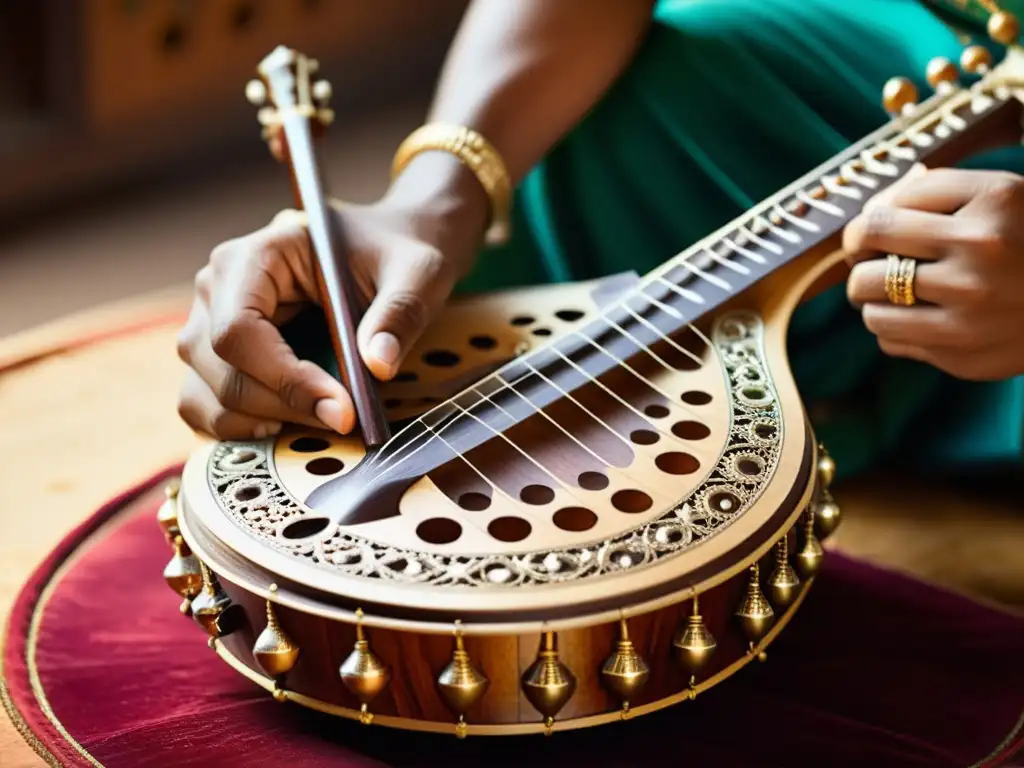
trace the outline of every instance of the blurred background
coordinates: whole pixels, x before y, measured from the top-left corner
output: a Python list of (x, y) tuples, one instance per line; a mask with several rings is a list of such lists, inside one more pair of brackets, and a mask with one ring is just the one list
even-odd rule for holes
[(324, 143), (322, 158), (332, 195), (356, 201), (369, 201), (383, 190), (391, 156), (401, 139), (421, 122), (446, 50), (467, 2), (461, 0), (0, 0), (0, 337), (103, 302), (189, 282), (217, 243), (265, 224), (277, 210), (292, 205), (286, 170), (271, 159), (260, 139), (254, 109), (243, 97), (244, 88), (260, 59), (281, 43), (320, 59), (322, 75), (332, 83), (337, 118)]

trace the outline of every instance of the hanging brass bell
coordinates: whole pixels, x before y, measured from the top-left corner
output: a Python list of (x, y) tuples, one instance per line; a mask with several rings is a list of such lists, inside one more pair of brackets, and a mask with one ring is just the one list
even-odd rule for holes
[(555, 637), (553, 632), (544, 632), (542, 647), (535, 662), (528, 668), (521, 681), (524, 694), (533, 707), (544, 716), (548, 734), (550, 734), (555, 717), (574, 694), (577, 684), (577, 680), (570, 670), (559, 660), (555, 644)]
[(752, 643), (756, 643), (762, 639), (769, 630), (774, 622), (774, 610), (761, 592), (759, 576), (759, 565), (756, 563), (750, 567), (747, 593), (736, 614), (744, 633)]
[(390, 669), (373, 653), (365, 636), (362, 624), (363, 612), (359, 608), (356, 612), (357, 622), (356, 628), (357, 638), (353, 650), (339, 668), (339, 673), (343, 682), (348, 689), (361, 703), (360, 722), (368, 725), (374, 717), (368, 710), (368, 705), (387, 685), (391, 677)]
[(824, 551), (814, 532), (815, 514), (809, 510), (805, 514), (805, 519), (803, 525), (803, 542), (800, 550), (796, 556), (796, 567), (803, 579), (808, 579), (817, 574), (824, 558)]
[(437, 683), (440, 695), (447, 708), (459, 718), (456, 727), (456, 735), (460, 738), (464, 738), (467, 731), (465, 716), (466, 711), (481, 698), (489, 687), (489, 680), (473, 665), (465, 648), (461, 632), (461, 623), (457, 623), (455, 638), (456, 646), (451, 660), (438, 677)]
[(836, 503), (830, 493), (823, 491), (821, 500), (816, 506), (814, 516), (815, 526), (819, 539), (825, 539), (835, 531), (841, 520), (841, 512), (840, 507)]
[(622, 701), (622, 709), (624, 718), (629, 709), (630, 701), (642, 690), (650, 675), (650, 667), (637, 652), (628, 634), (627, 621), (623, 618), (620, 622), (620, 636), (614, 652), (604, 663), (601, 673), (604, 685)]
[(769, 579), (769, 593), (771, 603), (780, 608), (786, 608), (792, 603), (800, 583), (799, 577), (789, 562), (788, 553), (788, 538), (785, 534), (775, 547), (776, 560), (774, 569)]
[(168, 543), (173, 546), (175, 537), (180, 533), (178, 525), (178, 497), (180, 489), (180, 482), (176, 479), (169, 482), (165, 488), (165, 499), (160, 506), (157, 513), (157, 521)]
[(833, 481), (837, 471), (837, 467), (835, 462), (822, 445), (819, 445), (819, 456), (817, 466), (818, 477), (820, 485), (823, 489), (829, 488)]
[(233, 604), (221, 586), (215, 573), (200, 560), (203, 582), (202, 591), (191, 601), (192, 617), (204, 628), (211, 638), (220, 638), (240, 628), (244, 615), (240, 606)]
[(690, 686), (694, 687), (696, 680), (696, 674), (702, 670), (716, 649), (717, 643), (705, 624), (699, 612), (699, 605), (698, 598), (695, 593), (692, 602), (692, 612), (685, 625), (677, 634), (673, 641), (673, 645), (680, 663), (691, 673)]
[(202, 573), (198, 559), (194, 556), (182, 537), (178, 535), (173, 538), (174, 554), (164, 569), (163, 575), (167, 585), (184, 599), (179, 609), (183, 614), (188, 615), (191, 609), (191, 600), (197, 596), (202, 586)]
[[(299, 647), (287, 634), (280, 625), (272, 601), (266, 600), (267, 625), (258, 637), (252, 651), (254, 659), (267, 675), (279, 681), (295, 667), (300, 653)], [(275, 699), (282, 701), (285, 693), (277, 686), (274, 692)], [(271, 585), (271, 592), (276, 592), (276, 585)]]

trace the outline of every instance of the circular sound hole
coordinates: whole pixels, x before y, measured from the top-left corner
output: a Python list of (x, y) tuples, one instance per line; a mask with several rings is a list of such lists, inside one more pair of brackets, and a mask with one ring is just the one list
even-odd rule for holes
[(490, 350), (497, 346), (497, 340), (490, 336), (481, 335), (471, 337), (469, 341), (470, 345), (475, 348), (481, 350)]
[(524, 315), (520, 315), (512, 318), (510, 322), (514, 326), (524, 326), (529, 325), (535, 322), (535, 318), (531, 316)]
[(468, 492), (460, 495), (457, 502), (460, 507), (468, 511), (481, 511), (487, 509), (491, 503), (491, 499), (487, 495), (477, 492)]
[(759, 423), (754, 428), (755, 433), (759, 438), (768, 440), (773, 439), (776, 435), (777, 431), (775, 426), (771, 424)]
[(640, 430), (635, 430), (630, 434), (630, 438), (633, 443), (640, 445), (650, 445), (656, 443), (659, 439), (659, 434), (651, 430), (639, 429)]
[(326, 450), (330, 447), (330, 443), (326, 440), (320, 438), (310, 437), (301, 437), (291, 442), (289, 447), (292, 451), (300, 453), (314, 453)]
[(552, 335), (551, 329), (547, 328), (535, 328), (532, 332), (535, 336), (539, 336), (546, 337)]
[(731, 513), (736, 511), (740, 505), (740, 499), (733, 493), (726, 491), (721, 491), (711, 494), (708, 498), (708, 504), (712, 510), (724, 513)]
[(431, 518), (419, 524), (416, 529), (417, 536), (425, 542), (439, 545), (452, 543), (461, 536), (462, 528), (456, 521), (445, 518)]
[(461, 359), (458, 355), (453, 352), (446, 350), (432, 350), (423, 354), (422, 359), (426, 364), (437, 367), (452, 367), (458, 364)]
[(689, 391), (682, 394), (681, 398), (683, 402), (692, 405), (705, 405), (711, 402), (712, 398), (710, 394), (700, 391)]
[(315, 535), (323, 531), (329, 524), (329, 518), (318, 517), (298, 520), (285, 527), (282, 531), (282, 535), (288, 539), (300, 539)]
[(592, 491), (599, 491), (605, 489), (609, 484), (609, 479), (602, 473), (594, 471), (588, 471), (580, 474), (578, 478), (578, 483), (581, 488)]
[(313, 475), (324, 476), (334, 475), (344, 469), (344, 464), (341, 460), (331, 457), (321, 457), (310, 461), (306, 465), (306, 471)]
[(252, 485), (240, 486), (235, 490), (234, 495), (237, 500), (241, 502), (248, 502), (258, 497), (261, 492), (259, 486)]
[(544, 505), (549, 503), (554, 500), (555, 496), (554, 490), (544, 485), (534, 484), (523, 488), (520, 493), (520, 499), (525, 503), (533, 505)]
[(557, 511), (553, 517), (553, 521), (557, 527), (565, 531), (580, 532), (588, 530), (596, 524), (597, 520), (597, 515), (590, 510), (582, 507), (568, 507)]
[(567, 322), (573, 322), (578, 320), (584, 316), (584, 312), (572, 309), (564, 309), (556, 311), (555, 316), (561, 320)]
[(508, 516), (497, 518), (488, 525), (488, 531), (492, 537), (504, 542), (516, 542), (521, 541), (528, 537), (532, 529), (530, 523), (521, 518)]
[(651, 404), (644, 409), (644, 413), (651, 418), (659, 419), (667, 417), (671, 411), (666, 406), (659, 404)]
[(699, 469), (700, 465), (698, 460), (690, 454), (679, 452), (668, 452), (659, 455), (655, 461), (657, 467), (662, 471), (668, 474), (677, 475), (685, 475), (694, 473)]
[(641, 491), (633, 489), (625, 489), (617, 492), (613, 495), (611, 500), (614, 507), (621, 512), (630, 513), (640, 513), (650, 509), (653, 503), (652, 499), (645, 493)]
[(744, 475), (753, 477), (761, 474), (762, 470), (762, 466), (752, 458), (746, 457), (742, 457), (736, 463), (736, 467), (738, 471)]
[(418, 380), (418, 375), (412, 371), (401, 371), (394, 376), (394, 381), (406, 383), (414, 382)]
[(707, 438), (710, 434), (710, 429), (705, 425), (699, 422), (693, 421), (681, 421), (673, 425), (672, 430), (673, 434), (682, 439), (692, 441)]
[(249, 463), (257, 458), (257, 454), (251, 451), (243, 450), (231, 454), (227, 462), (234, 465)]

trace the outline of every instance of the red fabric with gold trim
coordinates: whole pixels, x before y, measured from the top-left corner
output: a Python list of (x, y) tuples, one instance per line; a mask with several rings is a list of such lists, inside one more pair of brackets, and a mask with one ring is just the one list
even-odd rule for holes
[(110, 503), (64, 541), (25, 586), (11, 616), (4, 651), (4, 668), (11, 704), (40, 746), (64, 765), (147, 766), (337, 767), (470, 765), (539, 767), (580, 765), (773, 767), (785, 765), (952, 767), (1014, 765), (1011, 755), (1024, 745), (1024, 620), (832, 553), (802, 609), (770, 649), (768, 663), (750, 666), (697, 699), (629, 722), (545, 737), (455, 739), (364, 726), (270, 700), (270, 696), (229, 669), (207, 646), (201, 629), (177, 612), (178, 600), (162, 581), (161, 571), (170, 554), (154, 519), (161, 492), (159, 479)]

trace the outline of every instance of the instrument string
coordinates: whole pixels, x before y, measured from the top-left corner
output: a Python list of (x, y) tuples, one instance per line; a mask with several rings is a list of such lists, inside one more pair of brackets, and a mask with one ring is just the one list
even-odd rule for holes
[[(655, 383), (638, 372), (626, 362), (610, 352), (604, 349), (599, 343), (592, 339), (577, 333), (589, 343), (603, 353), (618, 361), (620, 367), (634, 375), (637, 379), (644, 383), (667, 400), (673, 400), (672, 396)], [(674, 369), (664, 364), (667, 370), (674, 373)]]
[[(453, 446), (439, 433), (435, 433), (435, 437), (447, 446), (451, 452), (480, 477), (482, 481), (492, 489), (492, 493), (496, 493), (502, 496), (511, 504), (518, 509), (519, 505), (502, 487), (495, 482), (491, 481), (484, 473), (461, 452)], [(477, 524), (474, 516), (465, 515), (461, 506), (454, 500), (448, 499), (452, 504), (460, 510), (460, 517), (466, 520), (479, 530), (483, 531), (486, 529)], [(442, 493), (447, 499), (447, 495)]]
[[(881, 162), (876, 156), (890, 151), (883, 144), (928, 128), (936, 121), (962, 130), (962, 126), (950, 119), (955, 111), (971, 101), (960, 90), (951, 94), (936, 94), (918, 107), (926, 116), (912, 126), (908, 126), (909, 117), (900, 117), (888, 123), (823, 163), (774, 195), (755, 206), (744, 215), (720, 228), (652, 271), (648, 277), (603, 310), (604, 313), (621, 306), (628, 300), (645, 291), (655, 282), (664, 282), (693, 303), (703, 303), (703, 297), (673, 284), (665, 276), (669, 270), (677, 268), (718, 242), (756, 263), (765, 264), (765, 258), (729, 238), (730, 234), (745, 237), (770, 253), (784, 254), (784, 248), (759, 236), (755, 230), (770, 231), (781, 239), (799, 243), (800, 236), (775, 227), (765, 219), (762, 214), (817, 183), (830, 187), (828, 175), (851, 160), (861, 159), (869, 173), (879, 168), (880, 175), (889, 175), (894, 164)], [(519, 359), (512, 361), (465, 391), (473, 391), (484, 382), (500, 380), (500, 372), (509, 370)], [(657, 300), (652, 301), (664, 311), (682, 321), (685, 317)], [(845, 195), (856, 191), (847, 186), (836, 186), (830, 190)], [(399, 434), (408, 430), (430, 413), (440, 408), (441, 404), (409, 424)], [(537, 350), (537, 354), (561, 340), (556, 339)], [(575, 330), (574, 335), (581, 336), (595, 347), (594, 341)], [(454, 423), (462, 418), (461, 413), (450, 422)], [(726, 259), (722, 257), (714, 259), (720, 263)], [(620, 367), (627, 367), (620, 359)], [(453, 397), (445, 403), (455, 402)], [(818, 211), (824, 207), (815, 206)]]
[(680, 266), (684, 267), (697, 277), (711, 283), (712, 284), (727, 292), (732, 292), (732, 288), (731, 284), (715, 275), (705, 272), (689, 260), (680, 261)]
[[(627, 305), (626, 306), (627, 311), (641, 323), (648, 327), (664, 341), (674, 348), (680, 353), (689, 358), (699, 365), (703, 365), (703, 359), (691, 351), (679, 344), (636, 311)], [(696, 332), (694, 325), (688, 325), (687, 328), (692, 331)]]
[[(563, 395), (589, 414), (593, 419), (623, 439), (628, 445), (632, 442), (622, 435), (580, 403), (576, 399), (571, 393), (563, 390)], [(635, 482), (636, 487), (656, 494), (656, 489), (652, 489), (646, 481), (633, 475), (629, 466), (614, 468), (624, 476)], [(650, 457), (654, 452), (646, 446), (640, 445), (632, 445), (631, 449), (640, 454)], [(676, 438), (660, 429), (657, 425), (649, 424), (661, 434), (676, 440)], [(560, 389), (556, 383), (552, 381), (552, 386)], [(536, 371), (539, 375), (544, 376), (542, 372)], [(630, 409), (635, 411), (632, 407), (627, 405)]]
[[(642, 419), (647, 420), (646, 415), (598, 379), (594, 377), (593, 382), (594, 383), (612, 397), (618, 401), (629, 410)], [(567, 356), (559, 351), (558, 353), (565, 361), (578, 370), (584, 375), (588, 374)], [(664, 436), (671, 437), (670, 433), (665, 431), (657, 423), (649, 422), (650, 426)]]
[(712, 249), (705, 249), (705, 253), (713, 260), (717, 263), (741, 275), (745, 276), (750, 274), (750, 269), (742, 265), (736, 263), (719, 255)]
[(604, 318), (608, 324), (616, 329), (624, 336), (628, 338), (638, 346), (638, 351), (644, 352), (659, 363), (668, 372), (674, 374), (679, 372), (654, 352), (652, 348), (644, 344), (631, 333), (614, 321), (608, 318)]
[[(551, 423), (560, 431), (566, 435), (588, 453), (594, 457), (603, 467), (608, 468), (608, 462), (597, 454), (577, 438), (542, 408), (539, 407), (523, 394), (516, 389), (511, 383), (500, 382), (500, 388), (490, 394), (492, 395), (505, 390), (509, 390), (515, 395), (522, 400), (534, 411), (540, 414)], [(506, 435), (487, 424), (470, 412), (472, 408), (476, 407), (482, 403), (487, 402), (497, 409), (503, 412), (512, 421), (513, 425), (519, 422), (514, 415), (509, 412), (490, 396), (477, 390), (471, 392), (482, 399), (468, 409), (457, 403), (453, 404), (467, 415), (469, 415), (484, 424), (511, 445), (515, 446), (518, 451), (526, 455), (526, 451), (517, 445)], [(574, 402), (597, 422), (614, 434), (623, 439), (624, 443), (630, 442), (602, 420), (581, 405), (572, 397)], [(534, 368), (533, 372), (545, 379), (556, 389), (563, 391), (554, 382), (549, 379), (540, 371)], [(537, 462), (533, 461), (548, 477), (554, 474), (542, 466)], [(386, 472), (381, 472), (377, 477), (382, 478)], [(585, 371), (581, 371), (583, 375), (589, 377)], [(463, 418), (461, 413), (455, 420)], [(440, 431), (436, 434), (440, 437)], [(519, 380), (525, 379), (526, 375)], [(450, 422), (445, 429), (452, 423)], [(451, 448), (457, 452), (457, 449)], [(525, 361), (529, 365), (529, 361)], [(484, 477), (482, 473), (480, 477)], [(445, 441), (450, 447), (450, 444)], [(489, 483), (493, 482), (488, 480)]]
[[(511, 386), (507, 386), (508, 390), (512, 391), (515, 395), (524, 401), (537, 413), (543, 417), (572, 441), (598, 461), (603, 468), (609, 467), (608, 461), (596, 453), (549, 414), (543, 408), (539, 407), (523, 394)], [(599, 424), (628, 444), (627, 440), (602, 420), (581, 405), (569, 393), (564, 393), (571, 401), (575, 403)], [(561, 389), (549, 379), (540, 370), (533, 368), (535, 373), (546, 380), (556, 389)], [(492, 400), (495, 406), (504, 411), (500, 404)], [(528, 361), (524, 361), (528, 366), (533, 367)], [(483, 395), (487, 399), (492, 399), (487, 395)], [(509, 418), (514, 418), (510, 413)]]
[[(562, 427), (540, 408), (514, 388), (516, 384), (520, 383), (534, 373), (546, 381), (564, 397), (568, 397), (579, 407), (590, 415), (596, 421), (627, 442), (629, 441), (624, 436), (585, 407), (567, 391), (561, 387), (530, 362), (527, 356), (522, 361), (532, 370), (509, 383), (498, 377), (492, 380), (500, 387), (497, 391), (510, 388), (517, 396), (523, 399), (535, 410), (541, 413), (563, 431)], [(646, 416), (595, 377), (582, 368), (553, 344), (550, 349), (580, 373), (588, 382), (595, 384), (629, 409), (649, 423), (655, 430), (664, 435), (669, 434), (656, 425), (647, 420)], [(676, 342), (655, 326), (647, 321), (628, 304), (623, 304), (626, 311), (648, 326), (664, 340), (681, 352), (692, 358), (695, 362), (702, 363), (702, 359)], [(462, 413), (453, 413), (448, 414), (432, 426), (423, 421), (423, 426), (433, 433), (436, 427), (443, 422), (445, 418), (452, 417), (436, 434), (442, 432), (464, 417)], [(675, 405), (674, 399), (658, 387), (653, 386), (651, 381), (640, 375), (628, 365), (623, 364), (621, 367), (642, 382), (649, 386)], [(489, 397), (475, 389), (470, 391), (482, 399), (469, 407), (475, 408), (484, 402), (488, 402), (504, 411), (515, 424), (515, 417)], [(710, 347), (713, 343), (696, 325), (689, 325), (688, 329), (701, 339), (706, 346)], [(681, 410), (699, 421), (700, 417), (691, 410), (680, 406)], [(382, 471), (388, 460), (394, 459), (397, 453), (385, 459), (377, 469)], [(663, 366), (672, 374), (678, 373), (662, 361)], [(613, 357), (603, 348), (595, 344), (601, 353)], [(411, 441), (402, 448), (408, 447), (415, 441)], [(463, 406), (456, 404), (463, 411), (467, 410)], [(428, 436), (423, 445), (432, 439)], [(641, 344), (641, 349), (650, 349)], [(422, 437), (427, 433), (421, 433)]]
[(558, 478), (553, 475), (517, 444), (501, 431), (497, 430), (490, 424), (482, 420), (476, 415), (465, 409), (460, 404), (455, 406), (461, 409), (468, 415), (505, 442), (514, 450), (520, 454), (543, 474), (551, 480), (553, 485), (557, 485), (560, 488), (569, 496), (574, 499), (582, 505), (586, 505), (586, 502), (581, 498), (570, 488)]

